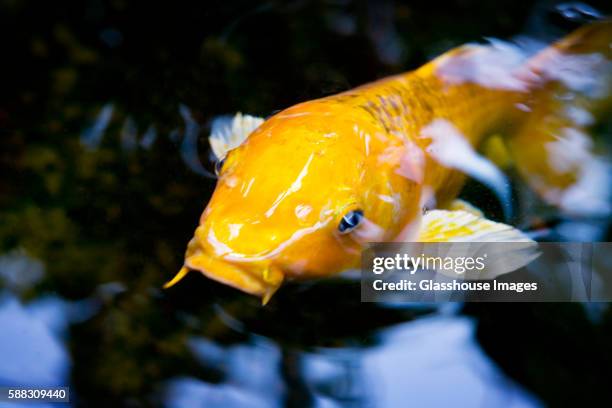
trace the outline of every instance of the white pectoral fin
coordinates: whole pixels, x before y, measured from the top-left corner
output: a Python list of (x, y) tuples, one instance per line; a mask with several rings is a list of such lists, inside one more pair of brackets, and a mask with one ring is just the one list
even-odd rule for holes
[(258, 127), (264, 122), (263, 118), (253, 116), (237, 112), (234, 116), (228, 115), (219, 116), (213, 120), (212, 125), (211, 134), (209, 137), (209, 142), (215, 157), (219, 160), (226, 156), (228, 151), (237, 147)]
[(418, 242), (534, 242), (523, 232), (509, 225), (489, 220), (480, 215), (463, 210), (431, 210), (424, 215), (421, 224), (418, 237)]
[(485, 216), (482, 211), (473, 205), (468, 202), (461, 199), (455, 199), (448, 205), (447, 210), (454, 211), (461, 210), (482, 218)]
[(509, 182), (504, 173), (491, 161), (477, 152), (470, 144), (465, 137), (450, 121), (443, 119), (436, 119), (421, 130), (421, 136), (432, 139), (427, 149), (428, 155), (444, 166), (458, 170), (482, 183), (494, 191), (501, 203), (506, 216), (511, 216), (511, 190)]
[[(434, 242), (471, 243), (471, 246), (459, 245), (448, 247), (448, 255), (470, 257), (486, 254), (486, 269), (466, 273), (466, 279), (491, 279), (503, 274), (516, 270), (528, 264), (539, 256), (537, 243), (531, 239), (523, 232), (509, 225), (489, 220), (477, 214), (461, 210), (431, 210), (423, 216), (417, 240), (419, 242)], [(441, 270), (440, 272), (448, 276), (448, 272)]]

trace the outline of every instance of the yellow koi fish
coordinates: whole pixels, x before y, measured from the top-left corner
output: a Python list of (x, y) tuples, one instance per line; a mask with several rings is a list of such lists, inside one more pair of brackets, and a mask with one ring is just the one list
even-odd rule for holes
[(295, 105), (265, 120), (239, 114), (229, 121), (217, 123), (209, 140), (219, 163), (219, 179), (214, 193), (187, 248), (183, 269), (165, 287), (172, 286), (193, 269), (210, 278), (263, 298), (265, 304), (285, 279), (307, 279), (324, 277), (359, 266), (361, 250), (371, 242), (400, 241), (440, 242), (445, 241), (531, 241), (524, 233), (510, 226), (485, 219), (478, 209), (455, 199), (468, 175), (490, 186), (505, 203), (509, 202), (508, 187), (503, 174), (489, 159), (475, 150), (491, 135), (504, 135), (494, 151), (504, 151), (528, 184), (548, 202), (571, 214), (609, 214), (608, 173), (605, 163), (597, 157), (586, 129), (603, 113), (610, 109), (612, 49), (612, 22), (602, 21), (583, 27), (552, 46), (530, 56), (518, 46), (495, 42), (488, 45), (467, 45), (451, 51), (412, 72), (390, 77), (332, 96)]

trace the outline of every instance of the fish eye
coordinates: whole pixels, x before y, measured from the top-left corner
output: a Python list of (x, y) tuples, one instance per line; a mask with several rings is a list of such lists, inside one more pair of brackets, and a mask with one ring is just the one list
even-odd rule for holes
[(221, 159), (220, 159), (215, 162), (215, 173), (218, 177), (220, 175), (222, 168), (225, 162), (225, 157)]
[(339, 232), (343, 234), (350, 232), (356, 228), (361, 222), (364, 216), (363, 211), (361, 210), (352, 210), (343, 216), (339, 223), (338, 228)]

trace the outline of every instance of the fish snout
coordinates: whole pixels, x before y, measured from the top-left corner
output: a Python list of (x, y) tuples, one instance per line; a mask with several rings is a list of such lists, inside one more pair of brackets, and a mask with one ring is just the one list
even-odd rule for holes
[(195, 237), (189, 242), (185, 259), (184, 268), (198, 271), (209, 278), (262, 298), (265, 304), (280, 286), (285, 277), (282, 271), (268, 260), (254, 261), (228, 258), (228, 256), (219, 255), (211, 252), (207, 245), (201, 245), (197, 231)]

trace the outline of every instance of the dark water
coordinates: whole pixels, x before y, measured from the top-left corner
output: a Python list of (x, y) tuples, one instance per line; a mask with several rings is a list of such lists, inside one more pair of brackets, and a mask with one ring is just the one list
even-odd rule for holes
[[(88, 1), (67, 3), (3, 1), (0, 16), (4, 40), (0, 113), (0, 385), (70, 385), (73, 406), (243, 406), (254, 407), (287, 406), (560, 406), (612, 401), (608, 383), (612, 375), (612, 315), (606, 305), (552, 304), (450, 304), (438, 309), (424, 304), (395, 308), (359, 303), (359, 284), (336, 280), (284, 287), (265, 308), (256, 299), (192, 274), (168, 292), (160, 288), (182, 265), (184, 248), (215, 185), (205, 136), (213, 116), (239, 111), (265, 116), (297, 102), (344, 90), (386, 75), (414, 68), (448, 48), (487, 36), (506, 38), (521, 33), (545, 41), (571, 29), (577, 23), (550, 12), (553, 3), (519, 4), (515, 1), (392, 2), (386, 1), (203, 2), (197, 6), (178, 4), (165, 8), (146, 3)], [(501, 211), (483, 186), (471, 184), (464, 193), (493, 217)], [(605, 12), (606, 4), (591, 4)]]

